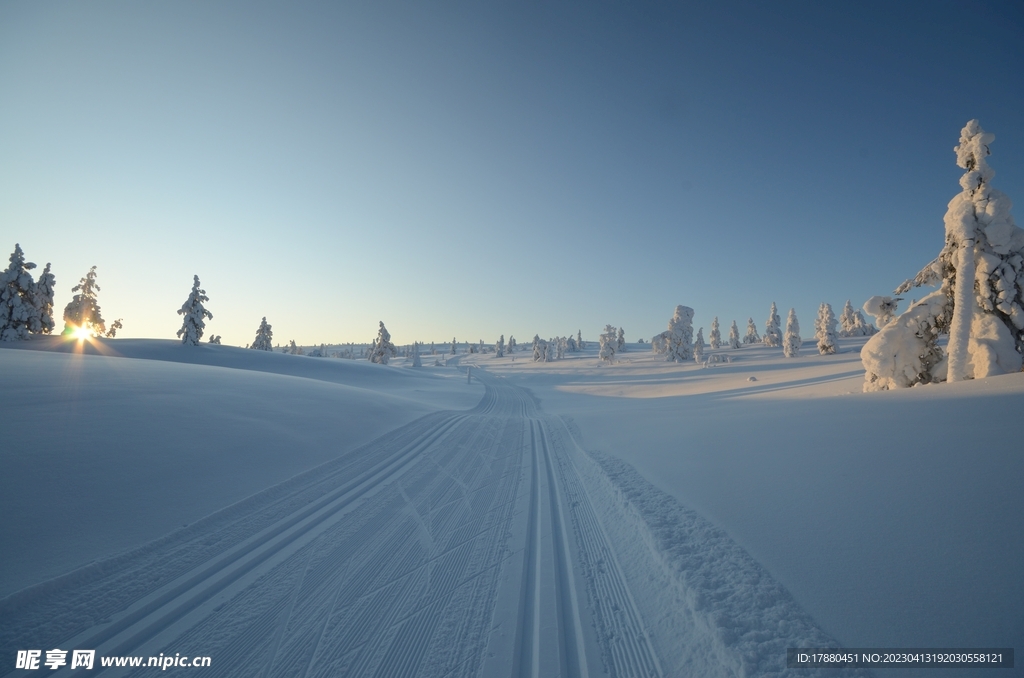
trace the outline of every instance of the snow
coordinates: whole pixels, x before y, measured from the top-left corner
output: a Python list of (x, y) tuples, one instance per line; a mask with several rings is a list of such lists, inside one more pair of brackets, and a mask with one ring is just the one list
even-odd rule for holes
[[(11, 395), (0, 423), (0, 515), (0, 650), (81, 640), (113, 654), (204, 653), (244, 674), (373, 675), (552, 675), (785, 676), (785, 647), (842, 644), (847, 647), (1020, 647), (1023, 638), (1024, 466), (1016, 420), (1024, 404), (1024, 373), (880, 393), (862, 393), (861, 349), (872, 337), (839, 338), (835, 354), (785, 358), (777, 348), (747, 344), (708, 368), (633, 349), (611, 364), (598, 360), (598, 345), (550, 363), (479, 354), (457, 354), (447, 367), (411, 368), (411, 358), (394, 358), (389, 365), (155, 340), (101, 340), (81, 344), (49, 336), (0, 347), (0, 386)], [(983, 427), (962, 422), (1006, 422)]]

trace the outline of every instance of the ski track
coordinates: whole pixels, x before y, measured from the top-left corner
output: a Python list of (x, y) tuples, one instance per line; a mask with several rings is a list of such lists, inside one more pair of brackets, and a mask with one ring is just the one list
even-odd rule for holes
[[(652, 615), (651, 590), (635, 595), (619, 554), (635, 520), (607, 501), (609, 476), (594, 480), (598, 464), (586, 458), (563, 421), (545, 415), (529, 392), (478, 369), (472, 374), (487, 385), (483, 398), (473, 410), (431, 414), (389, 433), (358, 450), (276, 486), (153, 543), (0, 600), (0, 642), (6, 655), (23, 648), (96, 649), (97, 656), (178, 654), (213, 658), (203, 675), (314, 678), (332, 676), (622, 676), (665, 676), (658, 652), (678, 639), (653, 636), (645, 617)], [(649, 537), (650, 546), (628, 554), (630, 564), (640, 558), (660, 566), (665, 554)], [(98, 660), (93, 676), (143, 675), (155, 669), (100, 668)], [(192, 668), (168, 669), (166, 675), (190, 674)], [(71, 675), (66, 667), (49, 675)]]

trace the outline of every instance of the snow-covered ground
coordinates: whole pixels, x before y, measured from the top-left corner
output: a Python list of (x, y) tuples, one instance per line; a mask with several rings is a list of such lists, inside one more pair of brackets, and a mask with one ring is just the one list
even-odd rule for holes
[(552, 363), (532, 363), (525, 346), (513, 356), (461, 355), (458, 366), (411, 369), (402, 358), (385, 365), (146, 340), (111, 340), (78, 356), (74, 344), (47, 339), (0, 345), (0, 392), (4, 392), (0, 461), (0, 644), (5, 663), (19, 648), (96, 648), (99, 655), (209, 654), (215, 663), (203, 675), (784, 675), (786, 646), (1024, 647), (1024, 457), (1020, 440), (1024, 374), (864, 395), (858, 340), (841, 340), (838, 355), (818, 356), (808, 341), (797, 359), (761, 346), (705, 352), (732, 358), (712, 367), (671, 364), (632, 343), (613, 366), (598, 361), (595, 346)]

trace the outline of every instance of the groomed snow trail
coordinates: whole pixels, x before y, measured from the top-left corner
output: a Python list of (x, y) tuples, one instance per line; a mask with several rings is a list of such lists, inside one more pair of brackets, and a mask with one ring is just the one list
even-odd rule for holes
[[(527, 391), (475, 370), (486, 382), (486, 395), (473, 411), (428, 415), (352, 453), (290, 480), (138, 550), (29, 589), (0, 602), (0, 641), (6, 650), (32, 648), (95, 649), (97, 656), (211, 656), (210, 676), (656, 676), (662, 674), (637, 609), (588, 496), (565, 453), (567, 432), (559, 420), (544, 417)], [(142, 675), (155, 669), (101, 668), (98, 659), (92, 675)], [(50, 675), (73, 674), (66, 666)]]

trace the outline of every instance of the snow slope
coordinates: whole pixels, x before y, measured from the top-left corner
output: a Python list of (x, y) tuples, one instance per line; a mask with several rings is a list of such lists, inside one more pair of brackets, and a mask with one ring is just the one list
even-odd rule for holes
[(6, 395), (0, 427), (0, 503), (0, 514), (18, 518), (0, 521), (0, 539), (5, 555), (0, 561), (0, 597), (98, 558), (145, 543), (299, 473), (352, 450), (394, 428), (437, 409), (468, 408), (478, 401), (483, 388), (442, 370), (403, 370), (354, 361), (318, 359), (209, 345), (187, 347), (178, 342), (155, 340), (109, 340), (80, 344), (55, 338), (0, 344), (0, 392)]
[[(837, 355), (783, 358), (781, 348), (748, 347), (708, 352), (709, 366), (668, 363), (633, 344), (609, 366), (592, 350), (549, 364), (477, 354), (450, 361), (474, 366), (472, 383), (457, 369), (389, 366), (165, 342), (103, 342), (93, 355), (77, 355), (53, 339), (0, 349), (0, 385), (10, 397), (0, 432), (18, 446), (1, 451), (0, 497), (3, 582), (21, 591), (0, 599), (0, 657), (31, 647), (95, 648), (100, 656), (178, 653), (213, 657), (208, 675), (635, 676), (869, 675), (867, 671), (793, 673), (784, 667), (787, 646), (1021, 646), (1024, 600), (1020, 579), (1024, 476), (1017, 414), (1024, 403), (1023, 375), (882, 394), (860, 394), (859, 340), (842, 340)], [(112, 667), (103, 675), (135, 675)]]

